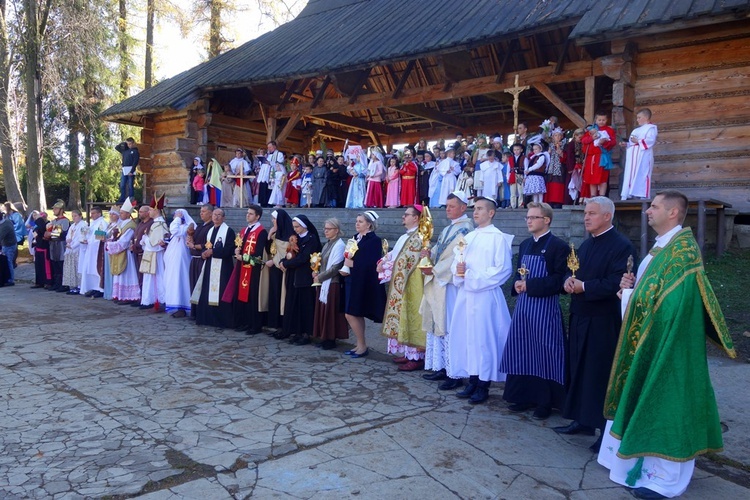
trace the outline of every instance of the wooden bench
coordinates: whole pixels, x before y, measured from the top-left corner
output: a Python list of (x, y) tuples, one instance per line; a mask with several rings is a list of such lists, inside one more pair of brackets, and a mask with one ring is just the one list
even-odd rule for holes
[[(726, 238), (725, 215), (725, 209), (733, 207), (730, 203), (710, 198), (688, 199), (688, 210), (692, 209), (696, 209), (697, 213), (697, 219), (696, 238), (700, 248), (702, 256), (706, 257), (704, 251), (705, 241), (706, 219), (706, 211), (709, 209), (716, 209), (716, 253), (717, 257), (721, 257), (724, 251)], [(641, 216), (640, 255), (642, 257), (646, 255), (649, 249), (648, 244), (648, 222), (646, 211), (650, 207), (651, 200), (643, 199), (645, 200), (634, 200), (614, 201), (616, 211), (632, 211), (641, 210)]]

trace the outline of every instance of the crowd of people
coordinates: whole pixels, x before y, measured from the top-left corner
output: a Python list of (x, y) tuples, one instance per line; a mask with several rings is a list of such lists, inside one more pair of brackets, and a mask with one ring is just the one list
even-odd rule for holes
[(657, 129), (651, 122), (651, 110), (643, 109), (637, 113), (638, 126), (628, 139), (618, 140), (604, 112), (596, 113), (595, 122), (582, 129), (564, 131), (554, 116), (542, 123), (537, 133), (530, 135), (527, 123), (518, 123), (509, 147), (501, 134), (458, 135), (452, 145), (440, 140), (430, 148), (424, 138), (402, 150), (394, 149), (387, 154), (376, 147), (366, 151), (359, 146), (349, 146), (337, 157), (331, 149), (306, 156), (293, 154), (288, 162), (273, 140), (253, 154), (239, 147), (233, 159), (224, 165), (213, 159), (205, 167), (202, 158), (196, 157), (191, 171), (192, 203), (229, 207), (246, 206), (251, 203), (267, 207), (310, 207), (395, 208), (418, 204), (433, 207), (445, 207), (448, 194), (456, 190), (464, 192), (471, 207), (477, 197), (494, 199), (500, 208), (523, 208), (527, 202), (546, 202), (555, 208), (607, 193), (610, 170), (615, 166), (610, 153), (618, 143), (626, 152), (621, 198), (649, 198)]
[[(402, 372), (425, 370), (424, 379), (440, 382), (438, 389), (479, 405), (489, 398), (492, 382), (505, 382), (502, 396), (510, 410), (543, 421), (557, 408), (570, 423), (552, 429), (559, 434), (599, 435), (591, 447), (614, 482), (627, 486), (639, 499), (680, 496), (692, 477), (695, 455), (722, 448), (721, 428), (706, 361), (707, 337), (734, 357), (730, 335), (702, 265), (701, 253), (690, 229), (681, 227), (687, 212), (687, 198), (676, 190), (656, 193), (647, 212), (648, 223), (657, 232), (656, 244), (639, 265), (633, 246), (612, 224), (615, 208), (609, 197), (592, 196), (585, 205), (584, 226), (591, 236), (576, 249), (549, 231), (555, 212), (547, 202), (528, 202), (525, 218), (530, 237), (521, 243), (514, 263), (511, 248), (513, 236), (504, 233), (492, 223), (499, 206), (495, 198), (475, 197), (472, 220), (466, 214), (470, 202), (465, 192), (456, 189), (445, 197), (446, 225), (433, 244), (430, 213), (420, 204), (406, 205), (402, 218), (405, 231), (390, 250), (377, 235), (379, 214), (365, 209), (356, 215), (355, 234), (345, 240), (339, 219), (325, 219), (322, 237), (308, 216), (275, 209), (268, 230), (260, 222), (264, 208), (253, 204), (246, 209), (247, 226), (237, 233), (226, 224), (224, 210), (203, 203), (197, 222), (183, 209), (177, 209), (168, 224), (163, 213), (163, 197), (139, 208), (135, 220), (130, 199), (110, 210), (106, 220), (100, 209), (92, 208), (88, 225), (76, 209), (68, 220), (62, 200), (54, 204), (52, 219), (42, 213), (27, 220), (37, 279), (32, 287), (97, 298), (192, 319), (196, 324), (236, 329), (251, 335), (266, 334), (293, 344), (332, 349), (352, 331), (356, 344), (342, 354), (353, 359), (369, 356), (364, 320), (380, 324), (385, 349)], [(0, 239), (10, 268), (17, 240), (12, 209), (0, 225)], [(565, 332), (560, 295), (571, 294), (568, 328)], [(516, 303), (511, 315), (501, 287), (508, 282)]]

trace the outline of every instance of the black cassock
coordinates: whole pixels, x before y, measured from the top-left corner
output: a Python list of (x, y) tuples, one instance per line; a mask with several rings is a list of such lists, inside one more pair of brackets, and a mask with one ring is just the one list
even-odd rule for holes
[(621, 323), (620, 300), (617, 296), (622, 275), (627, 271), (627, 257), (631, 255), (637, 265), (635, 250), (629, 240), (612, 228), (597, 237), (588, 239), (581, 244), (578, 253), (580, 268), (576, 273), (576, 278), (584, 282), (585, 293), (573, 294), (571, 298), (569, 334), (568, 342), (567, 395), (563, 416), (578, 421), (581, 425), (603, 429), (605, 424), (603, 413), (604, 402), (612, 364), (617, 345)]
[(353, 258), (354, 265), (349, 276), (345, 277), (345, 313), (355, 316), (364, 317), (378, 323), (382, 323), (386, 300), (386, 288), (379, 282), (377, 270), (377, 262), (382, 256), (382, 240), (373, 232), (369, 232), (362, 237), (358, 244), (358, 249)]
[(208, 304), (211, 275), (211, 258), (205, 260), (201, 293), (196, 309), (196, 324), (230, 328), (234, 326), (233, 304), (219, 301), (227, 286), (233, 270), (233, 258), (235, 246), (235, 233), (231, 228), (227, 228), (225, 241), (217, 241), (219, 231), (217, 227), (210, 236), (210, 241), (213, 246), (213, 258), (218, 258), (222, 260), (219, 292), (218, 297), (219, 305), (213, 306)]

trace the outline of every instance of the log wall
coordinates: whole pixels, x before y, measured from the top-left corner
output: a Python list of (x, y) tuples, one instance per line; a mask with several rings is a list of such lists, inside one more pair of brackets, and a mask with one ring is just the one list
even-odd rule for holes
[(742, 21), (630, 40), (637, 44), (635, 94), (635, 108), (649, 107), (653, 113), (653, 122), (659, 127), (658, 142), (654, 149), (655, 159), (653, 189), (674, 188), (686, 192), (690, 197), (706, 196), (727, 201), (742, 212), (750, 212), (750, 107), (747, 102), (750, 92), (750, 30), (746, 21)]

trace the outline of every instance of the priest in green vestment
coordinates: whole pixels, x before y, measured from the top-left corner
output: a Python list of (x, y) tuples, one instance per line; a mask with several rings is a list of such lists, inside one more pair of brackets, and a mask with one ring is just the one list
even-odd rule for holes
[(657, 194), (647, 212), (649, 224), (657, 233), (656, 243), (639, 267), (637, 277), (630, 273), (624, 275), (621, 282), (623, 301), (627, 303), (604, 406), (604, 414), (608, 421), (598, 461), (610, 470), (610, 480), (634, 488), (633, 495), (639, 498), (663, 498), (681, 495), (690, 483), (696, 455), (723, 450), (722, 434), (716, 402), (709, 375), (706, 354), (706, 338), (715, 343), (733, 358), (735, 354), (725, 321), (704, 269), (699, 247), (690, 229), (681, 226), (687, 210), (688, 200), (681, 192), (665, 191)]

